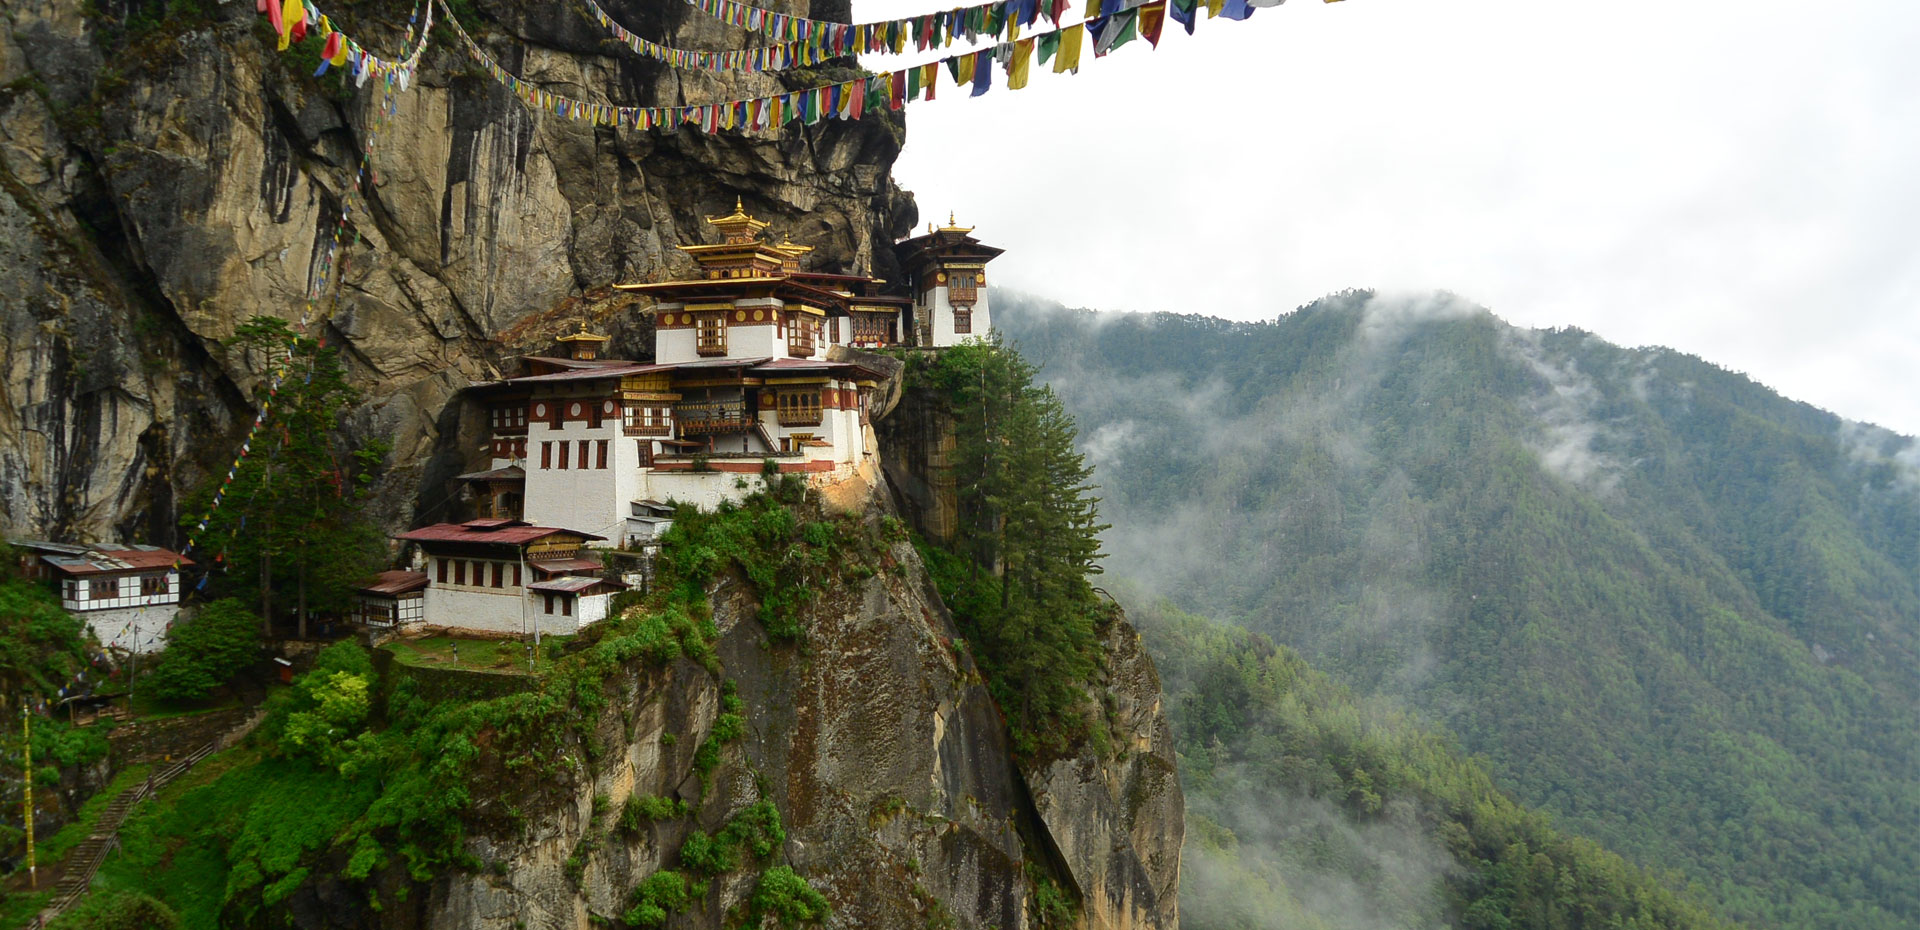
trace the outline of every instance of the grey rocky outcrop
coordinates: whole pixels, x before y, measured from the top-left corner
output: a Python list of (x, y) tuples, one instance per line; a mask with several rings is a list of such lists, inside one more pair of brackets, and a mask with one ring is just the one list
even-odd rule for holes
[[(383, 121), (374, 82), (352, 95), (293, 70), (247, 3), (168, 4), (154, 0), (6, 0), (0, 9), (0, 534), (168, 542), (178, 523), (177, 499), (223, 469), (252, 415), (246, 394), (263, 372), (221, 342), (253, 314), (315, 319), (314, 331), (342, 347), (366, 401), (350, 425), (394, 442), (391, 468), (379, 491), (382, 512), (394, 526), (439, 508), (472, 440), (447, 402), (465, 385), (495, 375), (509, 354), (549, 348), (550, 337), (584, 314), (632, 349), (637, 322), (606, 286), (691, 267), (674, 246), (704, 240), (702, 216), (730, 209), (736, 197), (813, 252), (817, 269), (892, 274), (890, 242), (912, 225), (915, 208), (888, 174), (905, 133), (897, 120), (834, 121), (772, 133), (615, 132), (533, 112), (484, 75), (440, 28), (422, 74)], [(504, 65), (559, 93), (645, 105), (696, 103), (780, 89), (775, 77), (684, 75), (624, 51), (572, 5), (478, 0), (482, 41)], [(676, 0), (612, 0), (603, 6), (636, 29), (690, 47), (720, 47), (741, 37)], [(398, 52), (407, 6), (395, 1), (353, 5), (347, 26), (375, 51)], [(345, 197), (352, 213), (324, 301), (306, 307)], [(371, 135), (372, 197), (349, 194)]]

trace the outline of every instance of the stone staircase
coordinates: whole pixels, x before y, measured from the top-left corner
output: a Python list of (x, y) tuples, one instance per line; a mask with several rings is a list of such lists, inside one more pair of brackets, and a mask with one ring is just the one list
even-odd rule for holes
[(118, 830), (139, 802), (150, 797), (214, 752), (235, 745), (256, 727), (265, 717), (264, 707), (233, 730), (208, 742), (149, 777), (145, 782), (123, 792), (111, 802), (87, 837), (68, 854), (62, 876), (54, 887), (54, 895), (49, 905), (25, 925), (24, 930), (40, 930), (84, 895), (107, 856), (118, 843)]

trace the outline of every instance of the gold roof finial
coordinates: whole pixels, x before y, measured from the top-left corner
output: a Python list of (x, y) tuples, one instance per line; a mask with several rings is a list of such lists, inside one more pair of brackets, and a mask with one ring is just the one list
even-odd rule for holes
[(722, 217), (707, 217), (705, 221), (721, 230), (725, 242), (731, 244), (753, 242), (759, 232), (770, 226), (769, 222), (756, 219), (744, 212), (743, 198), (736, 196), (736, 208), (733, 214)]
[(954, 212), (950, 210), (949, 225), (940, 229), (939, 232), (947, 232), (968, 233), (972, 231), (974, 227), (959, 227), (956, 221)]

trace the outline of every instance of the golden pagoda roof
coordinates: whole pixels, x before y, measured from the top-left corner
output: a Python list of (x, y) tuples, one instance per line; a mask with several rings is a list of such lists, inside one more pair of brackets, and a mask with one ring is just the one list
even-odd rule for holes
[(783, 236), (782, 243), (772, 246), (774, 251), (795, 257), (803, 256), (813, 251), (813, 247), (793, 243), (790, 238)]
[(772, 225), (767, 221), (761, 221), (745, 213), (742, 199), (737, 197), (735, 210), (732, 214), (721, 217), (706, 217), (706, 222), (715, 227), (720, 229), (727, 243), (751, 243), (759, 233)]
[(586, 323), (581, 321), (577, 332), (557, 337), (557, 341), (564, 343), (585, 342), (605, 343), (611, 338), (587, 332)]
[[(950, 210), (949, 221), (947, 226), (939, 228), (937, 232), (949, 232), (965, 234), (973, 231), (974, 227), (959, 227), (955, 220), (955, 213)], [(931, 222), (928, 223), (928, 233), (933, 234), (936, 230)]]

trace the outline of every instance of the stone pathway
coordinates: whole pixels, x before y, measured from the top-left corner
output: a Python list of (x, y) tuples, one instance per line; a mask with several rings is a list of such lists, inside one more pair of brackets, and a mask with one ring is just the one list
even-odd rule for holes
[(118, 840), (118, 831), (138, 803), (150, 797), (215, 751), (235, 745), (255, 728), (265, 717), (264, 707), (233, 730), (205, 744), (114, 799), (103, 813), (88, 836), (68, 854), (62, 876), (55, 886), (52, 902), (26, 925), (24, 930), (38, 930), (57, 917), (87, 892), (95, 875)]

